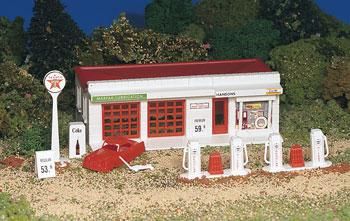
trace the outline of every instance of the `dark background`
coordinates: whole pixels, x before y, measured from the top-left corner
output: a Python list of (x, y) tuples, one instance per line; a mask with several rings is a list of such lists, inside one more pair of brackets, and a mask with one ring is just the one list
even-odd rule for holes
[[(143, 16), (145, 6), (152, 0), (105, 0), (101, 1), (95, 0), (64, 0), (60, 1), (66, 6), (66, 9), (73, 18), (84, 31), (89, 35), (95, 27), (102, 26), (108, 26), (115, 19), (116, 19), (121, 12), (126, 12), (128, 17), (134, 25), (139, 27), (143, 25), (144, 21)], [(17, 16), (22, 16), (25, 20), (25, 27), (28, 27), (32, 13), (32, 9), (34, 0), (2, 0), (0, 11), (0, 16), (6, 16), (11, 19), (11, 20)], [(316, 0), (316, 1), (321, 9), (326, 12), (349, 24), (350, 24), (350, 0)]]

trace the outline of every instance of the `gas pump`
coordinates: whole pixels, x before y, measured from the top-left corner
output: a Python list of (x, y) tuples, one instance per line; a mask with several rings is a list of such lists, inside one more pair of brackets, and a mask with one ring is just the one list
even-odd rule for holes
[(325, 159), (329, 154), (329, 150), (328, 145), (327, 138), (320, 129), (311, 129), (310, 137), (311, 141), (312, 155), (312, 167), (326, 167), (331, 165), (331, 161), (325, 161)]
[[(183, 153), (183, 160), (182, 164), (183, 168), (188, 171), (180, 176), (188, 179), (192, 179), (199, 178), (201, 177), (201, 151), (199, 142), (195, 141), (189, 141), (187, 147), (184, 148)], [(186, 164), (186, 160), (187, 162), (187, 167)]]
[(250, 172), (249, 170), (244, 168), (244, 167), (248, 162), (248, 158), (246, 145), (245, 145), (240, 137), (234, 136), (236, 137), (231, 137), (230, 143), (231, 149), (231, 160), (230, 164), (231, 172), (232, 175), (246, 175)]
[[(266, 170), (270, 172), (276, 172), (283, 171), (284, 169), (283, 165), (282, 152), (282, 147), (283, 139), (280, 134), (276, 133), (269, 135), (269, 139), (267, 143), (265, 143), (265, 147), (264, 158), (265, 162), (270, 165), (269, 166), (264, 168)], [(269, 148), (269, 160), (267, 160), (267, 154)]]

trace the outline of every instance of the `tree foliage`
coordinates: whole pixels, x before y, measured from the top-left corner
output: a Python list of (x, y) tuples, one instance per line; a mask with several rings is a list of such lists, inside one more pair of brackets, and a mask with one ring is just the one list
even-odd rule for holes
[(33, 10), (33, 16), (31, 20), (29, 31), (29, 47), (31, 54), (31, 59), (30, 57), (31, 65), (30, 72), (35, 76), (40, 79), (49, 71), (55, 69), (62, 71), (69, 79), (73, 79), (73, 76), (67, 76), (73, 66), (77, 63), (75, 48), (80, 45), (82, 45), (84, 35), (70, 16), (65, 12), (64, 7), (59, 0), (36, 0)]
[(336, 99), (340, 103), (342, 107), (349, 108), (350, 110), (350, 57), (334, 57), (331, 62), (327, 69), (327, 73), (324, 82), (324, 99), (327, 100)]
[(300, 40), (291, 44), (274, 48), (271, 53), (271, 61), (272, 67), (280, 72), (281, 76), (281, 80), (286, 98), (286, 102), (293, 104), (302, 104), (321, 97), (324, 73), (327, 65), (327, 61), (326, 57), (318, 52), (319, 39), (309, 39), (307, 40)]
[(206, 34), (203, 28), (199, 25), (193, 23), (189, 25), (184, 29), (184, 31), (180, 33), (180, 36), (182, 36), (194, 39), (198, 41), (199, 42), (203, 42), (206, 36)]
[(26, 35), (23, 26), (24, 21), (22, 17), (17, 17), (11, 22), (5, 17), (0, 17), (0, 62), (9, 61), (15, 62), (18, 65), (22, 64), (25, 58), (26, 54)]
[(185, 27), (192, 23), (194, 17), (192, 1), (190, 0), (153, 0), (150, 4), (146, 6), (145, 13), (145, 17), (146, 27), (151, 29), (157, 32), (171, 34), (177, 34), (183, 31)]
[[(132, 27), (124, 15), (123, 15), (108, 28), (98, 31), (93, 42), (96, 49), (89, 47), (90, 53), (83, 53), (85, 61), (89, 61), (91, 56), (101, 53), (105, 64), (132, 63), (149, 63), (170, 62), (183, 61), (200, 60), (206, 58), (206, 50), (202, 48), (200, 43), (194, 40), (188, 38), (180, 37), (153, 32), (152, 30), (138, 30)], [(89, 64), (81, 60), (82, 64), (86, 65)]]
[(258, 15), (259, 9), (259, 0), (202, 0), (195, 6), (195, 12), (200, 24), (202, 24), (208, 33), (213, 29), (216, 28), (237, 29), (255, 20)]
[(272, 48), (276, 46), (279, 42), (279, 31), (275, 30), (271, 21), (265, 20), (256, 20), (237, 30), (231, 29), (214, 29), (214, 32), (212, 40), (213, 52), (213, 57), (216, 59), (224, 59), (247, 58), (258, 57), (265, 60), (267, 59)]
[(296, 41), (302, 38), (308, 38), (314, 35), (320, 34), (319, 35), (323, 36), (329, 33), (331, 28), (336, 29), (337, 24), (335, 20), (331, 17), (326, 15), (321, 11), (313, 0), (260, 0), (261, 9), (260, 13), (262, 18), (272, 20), (276, 28), (280, 31), (283, 38), (284, 42), (288, 43), (291, 42)]
[[(18, 137), (20, 134), (34, 123), (48, 125), (50, 119), (48, 110), (50, 110), (50, 98), (44, 87), (42, 86), (41, 82), (32, 77), (26, 70), (19, 68), (14, 64), (9, 62), (0, 64), (0, 114), (2, 118), (0, 121), (0, 133), (1, 137)], [(4, 127), (5, 124), (9, 127)]]

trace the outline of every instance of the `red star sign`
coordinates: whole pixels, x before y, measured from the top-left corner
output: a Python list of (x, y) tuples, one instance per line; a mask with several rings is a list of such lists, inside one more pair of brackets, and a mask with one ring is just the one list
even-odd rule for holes
[(55, 88), (61, 89), (59, 84), (61, 84), (59, 83), (63, 80), (49, 80), (47, 81), (51, 84), (50, 89)]

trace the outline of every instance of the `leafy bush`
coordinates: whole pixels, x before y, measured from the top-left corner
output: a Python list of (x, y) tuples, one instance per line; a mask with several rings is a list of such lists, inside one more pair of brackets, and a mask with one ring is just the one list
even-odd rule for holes
[[(18, 139), (19, 145), (17, 149), (18, 154), (29, 155), (33, 155), (35, 151), (48, 150), (51, 148), (51, 121), (46, 125), (41, 125), (35, 124), (23, 132), (23, 133)], [(69, 122), (71, 122), (73, 118), (70, 114), (63, 112), (59, 112), (58, 115), (59, 130), (60, 146), (62, 148), (68, 146), (69, 138), (69, 133), (68, 128)]]
[(4, 128), (0, 125), (0, 138), (7, 137), (17, 137), (35, 122), (41, 124), (46, 122), (49, 120), (50, 113), (46, 111), (49, 110), (50, 98), (42, 84), (23, 69), (19, 68), (14, 64), (9, 62), (0, 64), (0, 112), (4, 119), (1, 124), (7, 124), (9, 128)]
[(6, 110), (3, 106), (3, 105), (0, 104), (0, 137), (4, 137), (7, 133), (8, 135), (8, 129), (10, 126), (9, 122), (10, 120)]
[[(131, 63), (151, 63), (170, 62), (183, 61), (202, 60), (206, 58), (207, 52), (198, 41), (185, 37), (181, 37), (157, 33), (150, 30), (138, 30), (131, 26), (125, 15), (122, 14), (118, 21), (114, 22), (110, 27), (102, 30), (98, 30), (95, 34), (96, 39), (91, 43), (91, 47), (97, 47), (97, 50), (102, 52), (103, 59), (106, 64)], [(88, 51), (92, 54), (89, 56), (85, 51), (81, 51), (80, 61), (85, 65), (90, 65), (82, 62), (91, 60), (92, 56), (96, 53), (96, 49), (92, 48)]]
[(350, 114), (341, 109), (334, 100), (332, 100), (325, 104), (322, 100), (317, 100), (309, 104), (305, 104), (301, 106), (293, 106), (285, 105), (281, 106), (281, 132), (285, 139), (287, 146), (293, 143), (308, 144), (310, 143), (309, 137), (310, 129), (314, 128), (318, 128), (322, 130), (327, 136), (338, 138), (350, 138), (350, 129), (349, 125), (350, 119)]
[(184, 31), (180, 33), (180, 36), (188, 37), (189, 38), (194, 39), (201, 43), (202, 42), (203, 42), (206, 36), (206, 34), (204, 30), (200, 25), (194, 24), (193, 23), (185, 27)]
[[(51, 121), (51, 99), (44, 86), (24, 70), (17, 67), (15, 64), (7, 62), (0, 64), (0, 139), (10, 139), (12, 144), (10, 149), (5, 149), (4, 152), (11, 154), (30, 154), (37, 150), (50, 149)], [(68, 124), (72, 119), (72, 115), (59, 111), (59, 125), (61, 146), (66, 146), (68, 142)]]
[(327, 65), (327, 61), (326, 57), (318, 52), (319, 48), (319, 39), (310, 39), (306, 40), (300, 40), (291, 44), (274, 48), (271, 52), (271, 64), (274, 69), (280, 72), (282, 85), (284, 89), (285, 94), (282, 98), (282, 101), (287, 103), (299, 105), (320, 98), (322, 93), (324, 73)]
[(19, 154), (30, 155), (34, 154), (35, 151), (46, 150), (50, 149), (50, 135), (51, 130), (43, 128), (42, 126), (37, 125), (33, 125), (32, 127), (27, 129), (23, 134), (20, 139), (20, 145)]
[(324, 81), (324, 96), (323, 96), (325, 100), (336, 99), (340, 104), (344, 108), (350, 108), (350, 57), (334, 57), (331, 62), (331, 63), (327, 69), (327, 73), (326, 77)]
[[(59, 131), (60, 139), (60, 147), (67, 147), (69, 142), (69, 123), (73, 121), (73, 119), (74, 119), (72, 114), (65, 112), (59, 111), (58, 116)], [(51, 135), (51, 124), (49, 124), (49, 129)]]
[(15, 200), (11, 199), (10, 195), (6, 193), (0, 192), (0, 219), (3, 220), (14, 220), (12, 221), (19, 220), (24, 220), (28, 221), (33, 220), (37, 220), (34, 215), (34, 213), (30, 206), (28, 202), (22, 198), (18, 200)]

